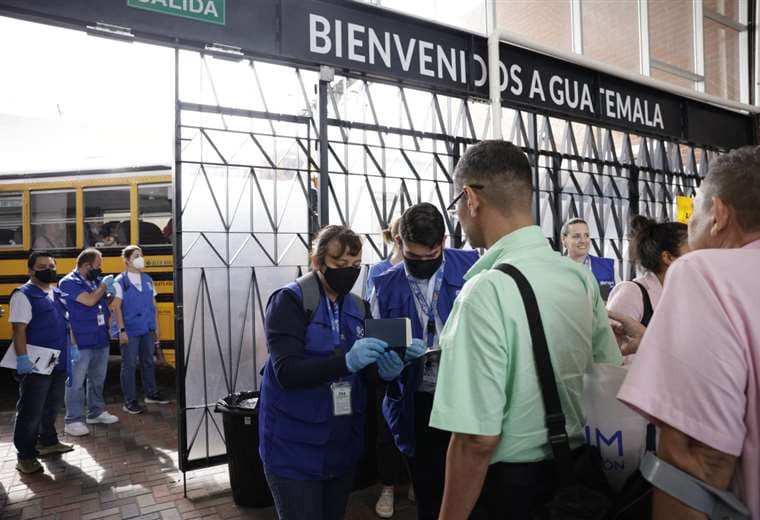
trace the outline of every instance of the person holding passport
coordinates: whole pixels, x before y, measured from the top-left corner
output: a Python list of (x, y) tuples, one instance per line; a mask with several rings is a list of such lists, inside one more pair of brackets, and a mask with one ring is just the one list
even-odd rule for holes
[(450, 434), (428, 426), (436, 385), (439, 359), (438, 346), (439, 335), (451, 311), (453, 303), (464, 283), (464, 275), (478, 259), (478, 252), (444, 248), (445, 229), (443, 216), (435, 206), (429, 203), (421, 203), (410, 207), (401, 216), (397, 243), (404, 261), (373, 279), (372, 313), (374, 318), (410, 318), (412, 325), (413, 342), (404, 355), (407, 365), (399, 378), (389, 383), (383, 405), (383, 412), (395, 442), (400, 451), (409, 457), (411, 474), (417, 500), (419, 520), (437, 519), (443, 497), (446, 456)]
[(364, 321), (368, 316), (368, 304), (351, 292), (361, 272), (362, 241), (358, 235), (345, 226), (329, 225), (321, 230), (314, 241), (311, 257), (312, 271), (274, 292), (268, 302), (265, 315), (265, 328), (269, 357), (264, 369), (259, 404), (259, 450), (279, 520), (341, 520), (344, 515), (357, 464), (363, 451), (365, 421), (367, 405), (367, 385), (379, 378), (390, 380), (398, 376), (404, 365), (396, 353), (387, 350), (387, 344), (379, 339), (364, 337)]
[[(18, 453), (17, 471), (25, 474), (36, 473), (44, 469), (36, 457), (72, 451), (73, 447), (59, 441), (55, 425), (56, 416), (63, 405), (67, 366), (73, 359), (68, 346), (68, 313), (62, 292), (50, 285), (57, 280), (55, 259), (47, 252), (32, 252), (28, 260), (29, 281), (13, 291), (10, 300), (9, 321), (12, 327), (12, 336), (16, 357), (16, 378), (19, 384), (19, 398), (16, 409), (13, 440)], [(28, 344), (62, 351), (58, 362), (49, 376), (38, 372), (35, 359), (29, 357), (27, 349)]]

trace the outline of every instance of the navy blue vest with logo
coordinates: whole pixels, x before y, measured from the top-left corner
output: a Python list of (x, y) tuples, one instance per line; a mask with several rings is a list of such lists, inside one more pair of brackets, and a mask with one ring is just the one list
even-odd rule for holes
[[(94, 282), (86, 281), (76, 270), (67, 275), (60, 281), (59, 286), (66, 294), (66, 300), (69, 311), (71, 325), (76, 342), (80, 348), (101, 348), (109, 345), (108, 320), (110, 315), (107, 300), (105, 293), (97, 304), (91, 307), (77, 302), (73, 291), (69, 294), (70, 290), (66, 290), (66, 286), (75, 285), (81, 289), (77, 294), (83, 290), (90, 293), (96, 290), (100, 283), (101, 278)], [(98, 325), (98, 313), (103, 313), (104, 325)]]
[[(409, 456), (414, 456), (415, 447), (414, 410), (414, 394), (419, 386), (422, 375), (422, 358), (404, 369), (400, 377), (396, 380), (389, 383), (383, 405), (383, 413), (396, 444), (400, 451)], [(373, 278), (376, 297), (381, 318), (394, 318), (407, 317), (411, 319), (413, 338), (423, 338), (423, 325), (420, 321), (413, 293), (410, 289), (403, 262)], [(469, 250), (444, 249), (444, 275), (437, 307), (438, 316), (444, 324), (447, 320), (456, 297), (464, 284), (464, 275), (478, 259), (478, 252)]]
[(126, 330), (128, 336), (141, 336), (156, 330), (155, 315), (154, 291), (152, 279), (146, 273), (139, 273), (141, 278), (141, 290), (137, 290), (131, 282), (125, 271), (116, 277), (115, 282), (121, 284), (123, 297), (121, 309)]
[[(284, 478), (299, 480), (322, 480), (346, 474), (354, 469), (362, 453), (364, 441), (364, 431), (367, 390), (360, 373), (351, 374), (341, 379), (351, 383), (352, 415), (334, 417), (331, 386), (334, 380), (315, 387), (285, 390), (279, 384), (270, 358), (264, 367), (259, 404), (260, 455), (269, 472)], [(307, 327), (304, 353), (307, 358), (324, 358), (336, 355), (329, 311), (322, 299)], [(354, 298), (343, 298), (338, 302), (340, 306), (341, 349), (345, 353), (352, 347), (355, 341), (363, 336), (363, 324), (364, 310), (357, 308)], [(302, 291), (295, 281), (278, 290), (292, 292), (303, 302)], [(272, 310), (268, 304), (266, 314)]]
[(591, 269), (594, 276), (600, 284), (606, 286), (610, 289), (615, 285), (614, 260), (606, 258), (593, 256), (594, 255), (588, 255), (591, 265)]
[(65, 371), (68, 362), (67, 319), (67, 310), (63, 293), (56, 288), (53, 289), (54, 299), (50, 300), (47, 293), (30, 282), (16, 289), (25, 295), (31, 304), (32, 312), (32, 320), (27, 324), (26, 333), (27, 344), (44, 347), (58, 350), (62, 352), (54, 371)]

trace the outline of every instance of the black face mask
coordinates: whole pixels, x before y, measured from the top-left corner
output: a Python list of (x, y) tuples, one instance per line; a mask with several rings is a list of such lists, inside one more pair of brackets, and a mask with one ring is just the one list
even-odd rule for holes
[(57, 273), (55, 269), (48, 268), (43, 270), (34, 270), (34, 277), (39, 281), (43, 283), (48, 284), (56, 281), (57, 277)]
[(326, 266), (324, 273), (325, 280), (332, 290), (333, 290), (340, 295), (345, 295), (350, 292), (359, 276), (361, 269), (358, 267), (333, 268)]
[(86, 276), (89, 281), (95, 281), (102, 275), (102, 271), (99, 267), (98, 269), (91, 269)]
[(442, 253), (436, 259), (426, 260), (410, 259), (404, 256), (404, 263), (410, 275), (417, 279), (429, 279), (438, 269), (442, 263), (443, 259), (443, 254)]

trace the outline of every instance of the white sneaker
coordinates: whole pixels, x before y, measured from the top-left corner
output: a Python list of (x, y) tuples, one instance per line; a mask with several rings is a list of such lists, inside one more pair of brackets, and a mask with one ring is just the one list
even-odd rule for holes
[(381, 518), (392, 518), (394, 514), (394, 490), (393, 486), (384, 486), (375, 507), (376, 514)]
[(90, 434), (89, 430), (85, 424), (81, 422), (76, 422), (74, 423), (70, 423), (65, 425), (64, 431), (67, 435), (76, 436), (82, 436)]
[(416, 502), (416, 497), (413, 485), (410, 482), (408, 494), (408, 499), (412, 502)]
[(86, 421), (87, 424), (112, 424), (118, 422), (119, 420), (118, 416), (113, 415), (106, 411), (103, 411), (100, 415), (94, 418), (87, 418)]

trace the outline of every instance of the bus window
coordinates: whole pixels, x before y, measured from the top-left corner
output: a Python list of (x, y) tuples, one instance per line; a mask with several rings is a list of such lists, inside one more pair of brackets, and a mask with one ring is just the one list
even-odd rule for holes
[(98, 247), (126, 246), (130, 244), (130, 189), (127, 185), (122, 187), (90, 188), (83, 190), (84, 212), (84, 245)]
[(5, 194), (0, 194), (0, 247), (10, 247), (23, 245), (23, 221), (22, 202), (23, 198), (21, 193), (9, 193)]
[(139, 238), (140, 245), (146, 245), (167, 244), (171, 243), (172, 229), (172, 210), (171, 185), (142, 185), (138, 187), (140, 233)]
[(76, 246), (76, 198), (74, 190), (51, 190), (47, 191), (31, 191), (31, 212), (32, 250), (44, 250), (64, 248), (72, 248)]

